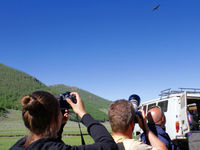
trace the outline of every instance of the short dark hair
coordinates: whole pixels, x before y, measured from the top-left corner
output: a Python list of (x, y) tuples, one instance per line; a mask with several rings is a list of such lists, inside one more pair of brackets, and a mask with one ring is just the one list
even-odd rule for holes
[(123, 99), (115, 101), (111, 104), (108, 110), (109, 121), (112, 129), (112, 131), (117, 132), (123, 132), (127, 131), (128, 128), (130, 123), (134, 120), (135, 114), (135, 112), (131, 103), (131, 102), (128, 101), (124, 99)]

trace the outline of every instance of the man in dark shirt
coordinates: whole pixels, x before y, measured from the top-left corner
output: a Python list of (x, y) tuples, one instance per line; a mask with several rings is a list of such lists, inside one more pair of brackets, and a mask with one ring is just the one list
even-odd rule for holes
[[(169, 136), (165, 131), (165, 125), (166, 121), (165, 116), (162, 110), (160, 110), (162, 109), (158, 107), (154, 107), (150, 109), (147, 114), (148, 124), (149, 129), (164, 143), (169, 150), (180, 150), (180, 148), (172, 142)], [(141, 140), (145, 142), (143, 143), (149, 144), (149, 141), (145, 139), (145, 135), (144, 132), (141, 136)]]

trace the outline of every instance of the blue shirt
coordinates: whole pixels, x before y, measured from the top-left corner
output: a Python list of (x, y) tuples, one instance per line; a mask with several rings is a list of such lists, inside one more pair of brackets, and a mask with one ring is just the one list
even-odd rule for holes
[[(180, 148), (172, 142), (169, 136), (161, 126), (153, 124), (148, 124), (149, 129), (165, 144), (168, 149), (169, 150), (180, 150)], [(149, 143), (148, 139), (145, 138), (145, 134), (143, 133), (142, 132), (141, 139), (145, 144), (149, 144)]]

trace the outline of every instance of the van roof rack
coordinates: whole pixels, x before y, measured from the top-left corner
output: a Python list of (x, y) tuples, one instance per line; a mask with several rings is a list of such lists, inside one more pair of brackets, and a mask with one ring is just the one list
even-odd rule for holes
[(164, 96), (169, 96), (169, 95), (182, 93), (186, 91), (188, 93), (200, 93), (200, 89), (198, 88), (177, 88), (180, 90), (171, 90), (171, 88), (169, 88), (167, 89), (161, 91), (161, 94), (158, 95), (162, 97), (161, 98)]

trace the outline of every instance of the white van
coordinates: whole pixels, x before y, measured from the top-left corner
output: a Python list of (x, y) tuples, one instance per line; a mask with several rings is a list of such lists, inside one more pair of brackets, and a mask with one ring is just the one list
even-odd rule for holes
[[(190, 88), (180, 88), (179, 90), (175, 91), (169, 89), (162, 91), (161, 90), (160, 98), (144, 102), (141, 105), (141, 109), (143, 109), (147, 114), (147, 112), (150, 108), (154, 106), (158, 106), (161, 107), (166, 117), (166, 131), (169, 135), (172, 140), (180, 140), (187, 139), (188, 135), (192, 133), (198, 133), (200, 136), (200, 89)], [(135, 135), (142, 132), (140, 128), (139, 128), (137, 124), (134, 130)]]

